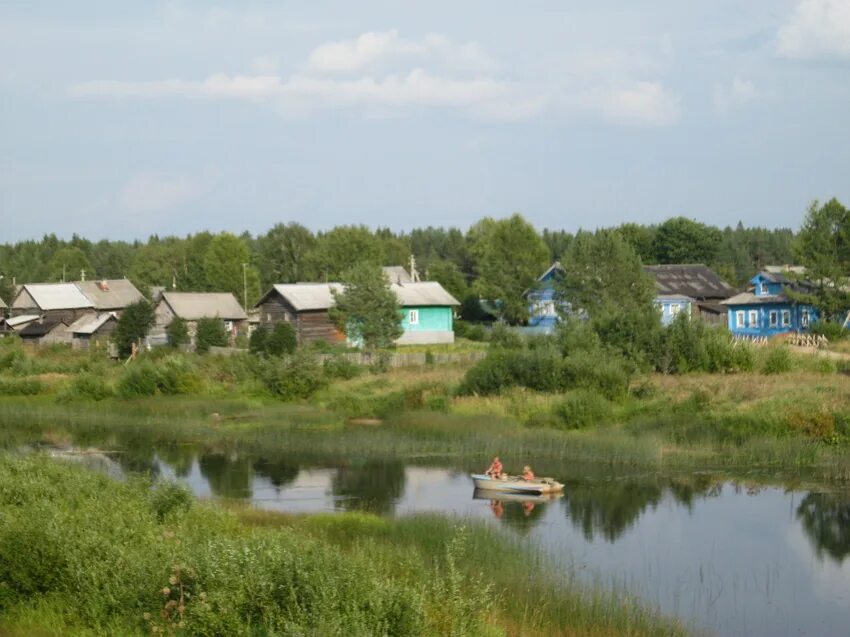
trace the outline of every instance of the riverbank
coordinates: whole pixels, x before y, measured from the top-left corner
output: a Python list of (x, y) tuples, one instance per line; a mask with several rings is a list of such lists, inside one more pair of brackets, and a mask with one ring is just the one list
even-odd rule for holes
[(5, 453), (0, 458), (0, 628), (5, 635), (182, 634), (310, 634), (463, 635), (488, 637), (516, 635), (685, 635), (682, 625), (648, 611), (627, 597), (589, 590), (552, 575), (545, 561), (530, 549), (481, 524), (425, 515), (393, 520), (365, 514), (302, 516), (273, 514), (246, 507), (224, 509), (195, 501), (186, 491), (169, 483), (152, 484), (141, 478), (120, 482), (63, 461), (40, 456), (17, 458)]

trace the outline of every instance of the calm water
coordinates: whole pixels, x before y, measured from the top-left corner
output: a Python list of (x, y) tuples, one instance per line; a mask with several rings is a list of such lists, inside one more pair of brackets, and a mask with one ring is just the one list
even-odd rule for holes
[(567, 484), (564, 496), (551, 500), (500, 501), (475, 494), (467, 472), (481, 467), (407, 465), (398, 461), (352, 461), (340, 467), (303, 466), (291, 458), (260, 458), (231, 454), (198, 454), (189, 446), (154, 449), (146, 445), (144, 452), (117, 454), (99, 462), (114, 471), (148, 471), (186, 481), (197, 495), (246, 499), (265, 509), (292, 512), (364, 510), (395, 516), (432, 512), (479, 518), (529, 540), (563, 565), (563, 570), (589, 582), (630, 591), (665, 612), (682, 617), (699, 631), (710, 635), (772, 637), (803, 635), (826, 637), (850, 636), (850, 492), (819, 493), (772, 487), (754, 489), (704, 473), (662, 478), (654, 475), (613, 476), (567, 467), (546, 467), (546, 472)]

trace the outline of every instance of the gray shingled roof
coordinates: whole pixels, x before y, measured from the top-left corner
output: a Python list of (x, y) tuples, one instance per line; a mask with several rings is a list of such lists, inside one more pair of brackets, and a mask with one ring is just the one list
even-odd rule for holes
[(23, 337), (31, 337), (38, 338), (46, 335), (58, 326), (66, 326), (65, 322), (60, 320), (45, 320), (43, 321), (37, 321), (30, 323), (18, 332), (19, 335)]
[(722, 305), (732, 306), (739, 305), (761, 304), (782, 303), (787, 303), (791, 300), (784, 294), (774, 295), (756, 295), (751, 292), (743, 292), (721, 302)]
[[(279, 284), (272, 287), (297, 311), (326, 310), (333, 306), (334, 302), (332, 290), (342, 291), (345, 287), (339, 283), (299, 283), (297, 284)], [(390, 285), (391, 290), (395, 293), (400, 305), (404, 307), (417, 306), (456, 306), (461, 304), (437, 282), (417, 282), (399, 285), (395, 283)]]
[(93, 302), (83, 294), (81, 290), (73, 283), (40, 283), (36, 284), (24, 284), (18, 294), (26, 291), (41, 310), (46, 311), (53, 310), (76, 309), (90, 308), (94, 307)]
[(74, 283), (92, 302), (97, 310), (116, 310), (121, 309), (144, 298), (137, 288), (128, 279), (114, 279), (112, 280), (82, 281)]
[(736, 290), (708, 267), (701, 264), (671, 265), (656, 265), (644, 266), (644, 270), (655, 277), (657, 295), (681, 294), (696, 299), (725, 299), (735, 294)]
[(389, 280), (390, 283), (400, 283), (404, 284), (414, 282), (410, 274), (403, 266), (386, 266), (382, 268), (385, 277)]
[(5, 323), (10, 327), (14, 329), (22, 325), (38, 320), (40, 317), (40, 315), (20, 315), (5, 319)]
[(163, 292), (162, 300), (167, 303), (175, 315), (185, 320), (198, 320), (202, 318), (219, 318), (225, 320), (247, 320), (247, 315), (234, 296), (230, 293)]
[(117, 315), (113, 312), (104, 312), (97, 314), (87, 314), (74, 321), (69, 327), (69, 331), (75, 334), (93, 334), (111, 319), (115, 319)]

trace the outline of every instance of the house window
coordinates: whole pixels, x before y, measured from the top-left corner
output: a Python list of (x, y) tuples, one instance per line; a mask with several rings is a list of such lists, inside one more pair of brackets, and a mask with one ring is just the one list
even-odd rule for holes
[(801, 309), (801, 327), (805, 328), (809, 326), (810, 318), (810, 314), (808, 309)]
[(681, 306), (677, 304), (672, 304), (669, 306), (670, 312), (670, 316), (673, 317), (677, 316), (679, 314), (681, 310)]
[(782, 310), (782, 325), (783, 327), (787, 327), (791, 325), (791, 315), (790, 310)]
[(771, 310), (769, 314), (769, 324), (772, 329), (778, 327), (778, 312), (775, 310)]
[(745, 328), (745, 311), (736, 311), (736, 328)]
[(749, 310), (749, 327), (758, 327), (758, 310)]
[(408, 316), (408, 323), (411, 325), (419, 325), (419, 315), (418, 310), (414, 309), (410, 309)]
[(233, 330), (233, 321), (226, 320), (225, 322), (224, 320), (224, 328), (226, 332), (231, 333)]

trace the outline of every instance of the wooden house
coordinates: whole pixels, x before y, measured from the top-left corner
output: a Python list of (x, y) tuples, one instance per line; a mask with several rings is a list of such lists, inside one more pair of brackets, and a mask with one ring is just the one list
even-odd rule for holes
[(73, 283), (39, 283), (22, 285), (11, 304), (11, 316), (32, 315), (38, 315), (48, 319), (63, 321), (67, 325), (79, 318), (83, 315), (94, 311), (94, 303)]
[(7, 305), (1, 297), (0, 299), (0, 317), (4, 317), (6, 316), (8, 311), (8, 307)]
[(0, 332), (7, 333), (17, 333), (31, 323), (40, 319), (40, 315), (18, 315), (20, 316), (8, 317), (0, 321)]
[(197, 323), (200, 319), (208, 318), (221, 320), (225, 330), (230, 336), (232, 341), (238, 333), (246, 329), (248, 316), (232, 293), (216, 293), (180, 292), (163, 292), (155, 308), (155, 325), (153, 329), (151, 343), (156, 344), (165, 344), (165, 330), (175, 317), (183, 319), (187, 324), (191, 344), (194, 345)]
[(73, 283), (92, 302), (94, 309), (98, 312), (120, 312), (127, 306), (145, 299), (140, 291), (128, 279), (105, 279), (92, 281), (82, 281)]
[[(726, 324), (726, 308), (721, 302), (735, 295), (737, 291), (712, 270), (703, 264), (666, 264), (644, 266), (644, 270), (654, 277), (657, 293), (656, 300), (663, 317), (668, 315), (668, 321), (676, 313), (690, 310), (691, 316), (718, 325)], [(673, 309), (674, 305), (679, 306), (679, 310)]]
[(768, 337), (793, 332), (806, 332), (812, 322), (818, 320), (819, 315), (816, 308), (808, 304), (796, 302), (785, 293), (789, 290), (804, 292), (811, 292), (813, 285), (808, 282), (791, 278), (780, 272), (764, 270), (755, 275), (750, 281), (751, 288), (722, 302), (728, 310), (727, 324), (730, 331), (735, 335), (749, 338)]
[[(333, 291), (343, 291), (343, 285), (339, 283), (301, 283), (274, 285), (259, 301), (256, 306), (260, 311), (260, 325), (270, 328), (282, 321), (290, 322), (295, 328), (299, 343), (306, 343), (322, 340), (331, 343), (345, 342), (346, 337), (329, 318), (329, 310), (334, 305)], [(454, 308), (460, 304), (437, 282), (415, 282), (389, 285), (397, 298), (402, 310), (400, 322), (404, 331), (397, 344), (454, 343), (453, 318)]]
[(117, 314), (113, 312), (100, 312), (102, 313), (85, 315), (68, 326), (71, 346), (75, 349), (88, 350), (94, 343), (106, 343), (118, 324)]
[(271, 329), (278, 323), (284, 321), (292, 324), (295, 329), (299, 343), (304, 344), (321, 340), (331, 343), (345, 342), (345, 336), (330, 319), (328, 312), (334, 303), (332, 290), (343, 291), (343, 285), (336, 283), (298, 283), (296, 284), (278, 284), (273, 286), (258, 302), (255, 306), (259, 311), (259, 325)]
[(553, 331), (560, 320), (559, 310), (563, 311), (567, 307), (566, 303), (558, 301), (556, 289), (557, 283), (563, 276), (563, 270), (560, 263), (556, 261), (538, 278), (537, 285), (524, 294), (528, 303), (529, 321), (524, 331), (528, 333), (549, 333)]
[(57, 318), (46, 318), (39, 320), (30, 322), (17, 333), (24, 343), (41, 345), (62, 344), (70, 344), (71, 335), (68, 330), (68, 325), (64, 320)]

